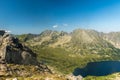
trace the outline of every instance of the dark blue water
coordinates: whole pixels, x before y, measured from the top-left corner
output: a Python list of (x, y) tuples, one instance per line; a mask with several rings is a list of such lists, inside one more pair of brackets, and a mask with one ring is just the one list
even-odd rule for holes
[(117, 72), (120, 72), (120, 61), (103, 61), (99, 62), (94, 62), (88, 63), (86, 67), (82, 68), (76, 68), (73, 73), (75, 76), (79, 75), (83, 75), (81, 76), (85, 77), (89, 75), (94, 76), (102, 76)]

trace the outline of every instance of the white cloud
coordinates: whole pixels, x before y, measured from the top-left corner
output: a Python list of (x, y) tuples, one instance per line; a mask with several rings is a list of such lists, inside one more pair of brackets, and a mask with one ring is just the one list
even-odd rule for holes
[(68, 26), (68, 24), (63, 24), (63, 26)]
[(59, 26), (57, 25), (53, 25), (53, 28), (57, 28)]
[(8, 30), (4, 31), (7, 33), (11, 33), (12, 32)]

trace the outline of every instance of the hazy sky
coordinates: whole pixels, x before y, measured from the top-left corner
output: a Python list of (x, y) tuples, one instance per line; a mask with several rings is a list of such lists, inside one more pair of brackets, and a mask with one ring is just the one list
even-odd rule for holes
[(0, 28), (3, 29), (11, 30), (13, 34), (14, 32), (15, 34), (24, 33), (39, 33), (44, 30), (47, 29), (58, 30), (71, 31), (77, 28), (94, 29), (100, 31), (106, 32), (115, 31), (120, 31), (120, 0), (0, 0)]

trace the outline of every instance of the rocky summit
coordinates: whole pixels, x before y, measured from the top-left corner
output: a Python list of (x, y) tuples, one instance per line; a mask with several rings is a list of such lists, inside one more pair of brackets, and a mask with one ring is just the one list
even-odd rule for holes
[[(16, 74), (17, 72), (17, 76), (19, 75), (24, 76), (20, 74), (26, 73), (24, 74), (29, 73), (26, 75), (28, 75), (33, 67), (29, 66), (25, 68), (25, 67), (21, 68), (20, 68), (21, 66), (19, 65), (31, 65), (35, 66), (35, 71), (41, 72), (39, 71), (45, 72), (49, 72), (49, 73), (51, 72), (46, 65), (43, 64), (38, 62), (36, 58), (36, 54), (30, 49), (24, 45), (20, 43), (18, 39), (7, 33), (3, 30), (1, 30), (0, 33), (0, 76), (11, 75), (15, 74), (14, 73)], [(28, 71), (26, 68), (29, 68)], [(12, 66), (10, 65), (11, 63), (12, 65)]]
[(29, 48), (24, 45), (18, 42), (20, 41), (16, 38), (11, 36), (10, 34), (4, 33), (5, 34), (0, 34), (1, 35), (0, 38), (0, 56), (1, 60), (4, 60), (8, 63), (23, 64), (37, 64), (38, 63), (36, 59), (36, 54), (32, 52)]

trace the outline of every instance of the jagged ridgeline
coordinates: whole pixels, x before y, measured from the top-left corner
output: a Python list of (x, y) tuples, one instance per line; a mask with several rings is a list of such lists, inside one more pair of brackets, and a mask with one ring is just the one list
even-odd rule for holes
[(69, 33), (62, 31), (61, 32), (49, 30), (44, 31), (40, 34), (36, 36), (35, 34), (31, 35), (33, 34), (20, 35), (19, 37), (20, 39), (22, 38), (27, 39), (26, 42), (27, 43), (32, 46), (36, 46), (38, 45), (42, 47), (46, 47), (59, 48), (65, 49), (66, 51), (70, 51), (72, 53), (84, 55), (85, 54), (104, 54), (109, 55), (113, 54), (114, 55), (118, 55), (119, 51), (119, 49), (117, 49), (114, 45), (109, 42), (111, 41), (106, 40), (106, 34), (99, 32), (98, 32), (94, 30), (77, 29), (73, 31), (74, 32)]
[[(36, 36), (35, 34), (31, 34), (17, 35), (18, 38), (22, 40), (21, 43), (22, 42), (23, 42), (30, 47), (33, 51), (37, 53), (37, 59), (40, 61), (42, 61), (53, 67), (59, 71), (65, 73), (69, 73), (73, 72), (76, 67), (84, 67), (87, 63), (92, 62), (98, 61), (115, 60), (120, 60), (120, 49), (115, 46), (111, 41), (113, 41), (113, 36), (104, 33), (93, 30), (81, 29), (77, 29), (69, 33), (62, 31), (58, 31), (46, 30), (42, 32)], [(23, 41), (25, 39), (27, 40), (25, 41)], [(111, 39), (108, 38), (111, 37)]]

